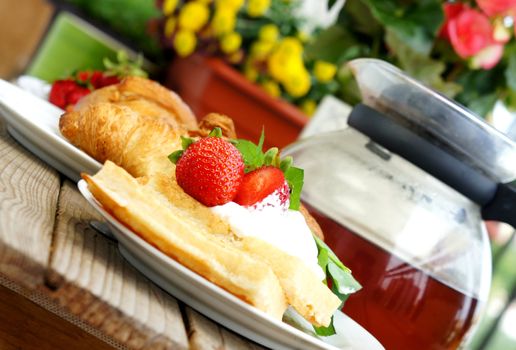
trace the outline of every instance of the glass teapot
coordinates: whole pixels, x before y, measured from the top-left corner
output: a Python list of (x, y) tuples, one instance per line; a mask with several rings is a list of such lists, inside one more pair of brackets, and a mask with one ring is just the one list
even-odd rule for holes
[(323, 228), (327, 242), (350, 269), (364, 288), (347, 300), (344, 311), (377, 337), (387, 349), (454, 349), (464, 342), (488, 296), (491, 278), (491, 259), (489, 242), (482, 219), (504, 221), (516, 226), (516, 190), (510, 184), (516, 177), (516, 144), (461, 106), (412, 79), (390, 64), (375, 59), (360, 59), (349, 62), (362, 94), (363, 102), (354, 108), (348, 120), (349, 127), (342, 130), (313, 136), (289, 146), (282, 154), (294, 156), (296, 165), (305, 169), (305, 182), (302, 200)]

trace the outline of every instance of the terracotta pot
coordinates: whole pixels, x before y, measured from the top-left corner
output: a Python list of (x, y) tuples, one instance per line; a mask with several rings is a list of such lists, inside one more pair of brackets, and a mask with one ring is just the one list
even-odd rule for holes
[(258, 86), (248, 81), (244, 76), (221, 60), (196, 55), (183, 59), (175, 59), (169, 67), (166, 84), (178, 93), (192, 109), (197, 116), (201, 117), (210, 112), (215, 112), (228, 115), (234, 120), (237, 132), (239, 137), (257, 142), (263, 126), (266, 134), (265, 148), (273, 146), (282, 147), (295, 141), (307, 121), (307, 117), (296, 107), (284, 101), (271, 97)]

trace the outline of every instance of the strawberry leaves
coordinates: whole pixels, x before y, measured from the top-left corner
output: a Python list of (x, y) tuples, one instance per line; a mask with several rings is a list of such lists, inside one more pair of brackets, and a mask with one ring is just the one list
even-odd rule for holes
[[(282, 159), (280, 157), (280, 150), (274, 146), (265, 152), (262, 151), (265, 137), (263, 128), (258, 144), (242, 139), (237, 139), (227, 140), (231, 143), (238, 149), (244, 161), (244, 172), (248, 173), (264, 166), (273, 166), (280, 169), (283, 173), (290, 189), (290, 204), (289, 209), (295, 210), (299, 210), (301, 192), (304, 181), (304, 173), (303, 169), (292, 167), (293, 161), (292, 157), (288, 156)], [(176, 164), (186, 150), (195, 140), (187, 137), (181, 136), (182, 145), (182, 149), (171, 153), (168, 157), (171, 162)], [(210, 132), (209, 137), (222, 137), (222, 130), (217, 127)]]
[(257, 145), (250, 141), (241, 139), (230, 140), (240, 152), (244, 160), (246, 174), (263, 166), (273, 166), (281, 169), (290, 188), (290, 205), (289, 209), (295, 210), (299, 210), (300, 202), (300, 196), (304, 181), (304, 170), (292, 166), (293, 160), (290, 156), (281, 159), (279, 150), (275, 147), (271, 148), (264, 153), (262, 149), (265, 137), (263, 128), (262, 131), (258, 145)]

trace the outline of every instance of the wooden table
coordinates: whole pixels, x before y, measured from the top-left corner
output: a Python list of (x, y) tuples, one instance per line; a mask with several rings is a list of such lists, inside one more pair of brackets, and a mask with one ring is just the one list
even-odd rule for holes
[(261, 347), (206, 318), (162, 290), (133, 268), (122, 258), (115, 244), (88, 227), (89, 220), (100, 218), (77, 191), (76, 185), (45, 164), (21, 146), (7, 134), (4, 122), (0, 114), (0, 349), (107, 349), (112, 348), (149, 349), (261, 349)]

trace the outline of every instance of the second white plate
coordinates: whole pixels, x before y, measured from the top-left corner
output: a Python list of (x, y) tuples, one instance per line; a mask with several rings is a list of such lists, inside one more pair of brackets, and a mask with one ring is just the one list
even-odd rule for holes
[(80, 173), (85, 172), (93, 174), (100, 170), (101, 164), (84, 152), (74, 146), (61, 136), (59, 129), (59, 118), (65, 111), (40, 98), (0, 78), (0, 110), (7, 123), (8, 132), (19, 142), (29, 150), (50, 165), (68, 177), (76, 182), (80, 179)]

